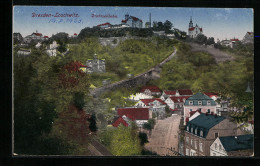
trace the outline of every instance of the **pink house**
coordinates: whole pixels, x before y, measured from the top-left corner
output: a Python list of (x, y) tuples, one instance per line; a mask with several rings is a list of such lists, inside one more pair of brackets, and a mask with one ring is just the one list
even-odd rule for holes
[(194, 95), (190, 97), (187, 99), (186, 100), (184, 104), (184, 125), (186, 125), (186, 119), (190, 117), (190, 112), (199, 110), (202, 112), (200, 113), (205, 113), (212, 114), (212, 113), (216, 114), (216, 104), (214, 100), (208, 96), (202, 93), (199, 92)]

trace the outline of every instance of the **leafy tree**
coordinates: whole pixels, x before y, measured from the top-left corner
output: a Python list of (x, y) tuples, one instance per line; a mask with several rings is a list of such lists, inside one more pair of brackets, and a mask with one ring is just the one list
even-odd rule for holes
[(149, 142), (148, 139), (148, 137), (146, 133), (144, 133), (140, 132), (139, 135), (138, 135), (141, 141), (141, 146), (145, 145), (144, 144)]
[(98, 128), (97, 127), (96, 122), (96, 118), (95, 114), (92, 114), (89, 120), (90, 123), (89, 128), (92, 132), (96, 132)]
[(214, 37), (209, 37), (207, 40), (206, 44), (208, 45), (215, 44)]
[(144, 123), (143, 126), (143, 128), (148, 130), (151, 131), (152, 129), (152, 125), (149, 123)]
[(202, 34), (198, 34), (195, 39), (195, 43), (196, 42), (200, 44), (205, 44), (207, 41), (207, 37), (206, 36)]
[(113, 155), (118, 156), (125, 156), (136, 155), (140, 155), (142, 150), (142, 149), (138, 135), (137, 130), (132, 128), (133, 127), (126, 127), (122, 125), (119, 125), (115, 131), (113, 132), (111, 142), (110, 148)]

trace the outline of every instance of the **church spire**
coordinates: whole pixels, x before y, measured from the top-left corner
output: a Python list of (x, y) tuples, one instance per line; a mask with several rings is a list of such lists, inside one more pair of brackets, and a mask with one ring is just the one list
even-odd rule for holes
[(192, 16), (190, 16), (190, 19), (189, 28), (192, 28), (193, 26), (192, 20)]

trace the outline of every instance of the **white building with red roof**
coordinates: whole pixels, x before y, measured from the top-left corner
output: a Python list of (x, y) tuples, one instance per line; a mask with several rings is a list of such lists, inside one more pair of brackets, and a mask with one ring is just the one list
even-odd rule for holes
[[(152, 114), (151, 110), (148, 109), (150, 108), (141, 108), (131, 107), (127, 108), (118, 108), (117, 110), (117, 114), (123, 118), (123, 120), (119, 121), (124, 124), (124, 122), (122, 121), (128, 121), (124, 119), (123, 116), (127, 117), (127, 118), (136, 123), (138, 127), (142, 127), (143, 124), (148, 122), (149, 119), (152, 118)], [(120, 122), (114, 122), (112, 125), (115, 126)], [(128, 124), (129, 126), (129, 121)]]
[(163, 91), (162, 96), (160, 98), (165, 101), (168, 97), (173, 96), (177, 95), (176, 94), (176, 91)]
[(126, 14), (125, 17), (125, 19), (121, 21), (121, 24), (129, 25), (131, 27), (138, 28), (142, 28), (142, 24), (143, 24), (142, 20), (138, 18), (133, 16), (129, 16), (129, 14)]
[(153, 95), (161, 95), (161, 89), (160, 91), (159, 87), (155, 86), (145, 86), (147, 87), (142, 87), (141, 92), (142, 93), (143, 93), (150, 96)]
[(196, 24), (196, 26), (193, 26), (192, 18), (191, 16), (188, 30), (188, 35), (192, 38), (198, 37), (197, 36), (198, 34), (202, 34), (203, 33), (203, 29)]
[(107, 28), (112, 25), (108, 22), (105, 23), (97, 25), (99, 27), (103, 29)]
[(165, 102), (169, 107), (171, 110), (181, 110), (183, 109), (183, 105), (186, 99), (192, 96), (171, 96), (169, 97), (165, 100)]
[(148, 108), (159, 117), (163, 117), (165, 114), (165, 108), (167, 104), (162, 100), (159, 98), (154, 98), (152, 99), (142, 99), (137, 103), (134, 105), (137, 107)]

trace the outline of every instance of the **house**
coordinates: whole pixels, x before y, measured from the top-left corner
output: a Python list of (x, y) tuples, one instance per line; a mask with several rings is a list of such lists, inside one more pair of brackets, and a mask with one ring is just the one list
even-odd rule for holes
[(214, 100), (215, 101), (219, 98), (218, 93), (206, 92), (203, 93), (208, 96)]
[(176, 95), (176, 91), (163, 91), (161, 97), (159, 97), (163, 100), (165, 100), (169, 97), (174, 96)]
[[(210, 92), (204, 92), (204, 94), (208, 96), (214, 100), (216, 104), (216, 113), (220, 116), (222, 111), (220, 110), (222, 110), (222, 106), (226, 106), (222, 104), (221, 105), (221, 101), (219, 96), (218, 93)], [(217, 101), (218, 98), (220, 101)]]
[(142, 99), (137, 103), (134, 105), (137, 107), (148, 108), (160, 118), (163, 118), (165, 114), (165, 108), (167, 104), (159, 98), (155, 98), (151, 99)]
[(141, 99), (152, 99), (153, 97), (154, 96), (147, 95), (143, 93), (135, 93), (137, 94), (133, 94), (128, 97), (128, 99), (135, 101), (139, 101)]
[(108, 27), (112, 25), (108, 22), (102, 24), (96, 25), (102, 29), (108, 28)]
[(184, 125), (186, 124), (186, 120), (189, 116), (189, 112), (199, 110), (201, 110), (202, 113), (212, 113), (216, 114), (216, 104), (214, 100), (206, 95), (200, 92), (199, 92), (194, 95), (186, 99), (184, 105)]
[(237, 43), (237, 42), (241, 41), (240, 40), (234, 37), (234, 38), (229, 40), (231, 40), (231, 48), (233, 48)]
[(188, 35), (192, 38), (196, 38), (198, 34), (202, 34), (203, 32), (202, 28), (201, 28), (196, 24), (195, 28), (193, 25), (192, 18), (192, 16), (190, 19), (188, 31)]
[(166, 36), (165, 31), (153, 31), (153, 34), (157, 36)]
[(37, 48), (39, 48), (42, 44), (39, 42), (34, 46)]
[(48, 40), (50, 38), (47, 36), (42, 37), (45, 39), (43, 40)]
[(47, 55), (52, 56), (56, 56), (57, 54), (57, 49), (58, 45), (56, 41), (53, 41), (53, 43), (47, 46), (46, 47), (46, 51)]
[(126, 127), (127, 127), (131, 125), (131, 120), (127, 117), (124, 115), (123, 116), (115, 117), (117, 118), (113, 121), (112, 125), (113, 127), (117, 127), (121, 124)]
[(129, 16), (129, 14), (126, 14), (125, 17), (125, 19), (121, 21), (121, 24), (127, 25), (134, 28), (142, 28), (142, 23), (143, 23), (141, 19), (138, 18), (133, 16)]
[(237, 42), (241, 41), (240, 40), (234, 37), (233, 39), (228, 40), (226, 39), (221, 41), (220, 43), (223, 47), (224, 46), (232, 48), (237, 44)]
[(254, 43), (254, 32), (247, 32), (244, 37), (242, 41), (243, 44), (252, 43)]
[(88, 59), (86, 63), (86, 66), (88, 66), (87, 72), (91, 73), (95, 72), (99, 72), (102, 73), (106, 71), (105, 68), (105, 59), (98, 59), (95, 54), (94, 59)]
[(29, 49), (20, 49), (19, 51), (18, 49), (17, 55), (30, 55), (31, 53), (31, 49), (27, 50)]
[(74, 32), (73, 37), (77, 37), (78, 35), (79, 34), (75, 33)]
[(165, 101), (166, 102), (170, 109), (175, 110), (173, 109), (179, 110), (183, 110), (183, 105), (186, 99), (192, 96), (172, 96), (168, 97)]
[(216, 139), (212, 144), (210, 147), (210, 156), (239, 156), (243, 157), (248, 156), (252, 156), (253, 152), (253, 144), (254, 140), (253, 138), (253, 134), (247, 134), (249, 135), (230, 136), (224, 136), (216, 138)]
[[(137, 125), (138, 127), (142, 127), (145, 122), (146, 124), (151, 117), (152, 119), (152, 112), (148, 109), (150, 108), (141, 108), (130, 107), (126, 108), (118, 108), (117, 111), (117, 115), (122, 116), (122, 119), (124, 115), (132, 121), (134, 121)], [(122, 123), (124, 123), (123, 121)], [(125, 122), (125, 119), (124, 120)]]
[(142, 93), (146, 94), (147, 95), (151, 95), (149, 96), (154, 95), (161, 95), (161, 89), (160, 91), (159, 87), (155, 86), (145, 86), (147, 87), (142, 87), (141, 92)]
[(22, 35), (18, 32), (19, 33), (13, 33), (13, 39), (17, 41), (22, 42), (23, 40), (23, 39)]
[(210, 156), (210, 147), (217, 137), (230, 136), (242, 135), (243, 133), (242, 129), (237, 128), (237, 124), (225, 118), (225, 117), (204, 113), (199, 112), (199, 115), (187, 122), (187, 125), (185, 126), (184, 137), (184, 151), (185, 155), (190, 156)]

